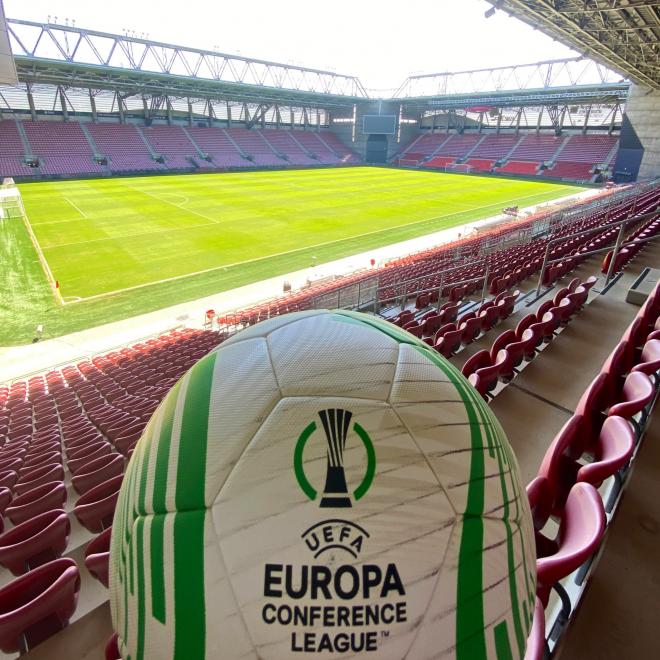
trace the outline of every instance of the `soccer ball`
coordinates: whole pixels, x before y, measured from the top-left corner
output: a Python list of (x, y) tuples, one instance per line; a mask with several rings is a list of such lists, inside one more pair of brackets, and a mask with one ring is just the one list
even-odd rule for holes
[(449, 362), (407, 332), (375, 317), (351, 312), (308, 311), (277, 317), (241, 331), (197, 363), (172, 389), (150, 420), (128, 466), (114, 517), (110, 573), (112, 619), (122, 656), (133, 660), (243, 658), (265, 659), (368, 657), (394, 659), (523, 657), (534, 609), (535, 557), (531, 517), (515, 458), (500, 425), (478, 394)]

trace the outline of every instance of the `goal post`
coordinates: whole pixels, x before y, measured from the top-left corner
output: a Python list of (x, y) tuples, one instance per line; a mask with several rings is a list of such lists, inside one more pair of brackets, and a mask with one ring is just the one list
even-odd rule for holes
[(471, 173), (473, 170), (473, 166), (466, 163), (459, 164), (454, 163), (444, 167), (445, 172), (450, 172)]
[(19, 191), (12, 178), (5, 178), (0, 186), (0, 221), (11, 219), (22, 219), (25, 213), (21, 196)]

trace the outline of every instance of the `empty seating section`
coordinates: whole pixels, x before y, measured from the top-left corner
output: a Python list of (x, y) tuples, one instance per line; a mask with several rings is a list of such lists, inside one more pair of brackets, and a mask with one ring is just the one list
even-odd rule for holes
[(559, 161), (552, 167), (542, 171), (543, 176), (558, 178), (564, 178), (576, 180), (589, 180), (593, 175), (593, 165), (589, 163), (561, 161)]
[(231, 140), (224, 130), (216, 127), (192, 127), (187, 129), (189, 133), (196, 143), (207, 155), (211, 157), (213, 164), (217, 167), (247, 167), (251, 166), (251, 162), (242, 156), (239, 150)]
[(295, 135), (298, 142), (309, 152), (315, 155), (318, 161), (324, 164), (340, 164), (342, 161), (340, 157), (321, 139), (317, 133), (309, 131), (297, 131)]
[[(175, 125), (156, 125), (144, 127), (133, 124), (105, 123), (86, 123), (85, 128), (89, 133), (90, 141), (78, 121), (22, 121), (31, 149), (29, 154), (21, 138), (18, 121), (0, 120), (0, 176), (72, 175), (111, 172), (159, 171), (163, 170), (259, 167), (272, 167), (357, 164), (362, 161), (331, 132), (278, 129), (258, 129), (207, 127), (186, 127)], [(24, 162), (26, 156), (36, 156), (40, 167), (28, 167)], [(107, 166), (95, 161), (94, 156), (107, 159)]]
[[(26, 651), (63, 628), (75, 615), (80, 589), (107, 588), (110, 527), (125, 466), (148, 420), (171, 387), (194, 364), (227, 337), (227, 333), (185, 329), (0, 387), (0, 563), (7, 571), (0, 592), (0, 650), (6, 653)], [(660, 288), (659, 284), (576, 409), (577, 420), (557, 437), (528, 490), (537, 538), (538, 617), (559, 581), (580, 567), (599, 545), (607, 519), (596, 487), (628, 466), (659, 382), (656, 372), (660, 364)], [(547, 239), (568, 236), (576, 229), (559, 215), (540, 218), (550, 226), (548, 236), (498, 249), (499, 243), (522, 229), (519, 221), (460, 242), (460, 259), (456, 243), (399, 260), (385, 268), (344, 278), (342, 284), (375, 277), (395, 291), (398, 283), (417, 277), (418, 293), (413, 294), (414, 308), (402, 310), (394, 320), (448, 357), (512, 314), (520, 293), (509, 289), (540, 268)], [(497, 336), (490, 349), (476, 354), (465, 365), (473, 382), (485, 396), (499, 380), (511, 380), (520, 364), (532, 358), (541, 342), (546, 341), (584, 305), (595, 277), (582, 282), (576, 278), (512, 329)], [(650, 188), (616, 199), (610, 208), (594, 207), (577, 219), (580, 229), (597, 226), (658, 206), (660, 190)], [(338, 285), (321, 284), (234, 315), (232, 324), (247, 325), (266, 317), (312, 306), (313, 297)], [(598, 241), (615, 240), (611, 229), (598, 235), (565, 240), (554, 247), (551, 256), (564, 259), (567, 266), (551, 271), (550, 281), (562, 276), (581, 261), (580, 253)], [(469, 277), (483, 278), (485, 263), (489, 268), (488, 288), (493, 298), (469, 313), (460, 316), (461, 300), (482, 288)], [(442, 283), (446, 303), (428, 311), (433, 295), (419, 292), (437, 277), (440, 269), (460, 265)], [(559, 520), (559, 534), (551, 533), (545, 524), (552, 514)], [(80, 580), (87, 570), (98, 582)], [(639, 235), (652, 226), (647, 221)]]
[(22, 123), (35, 156), (39, 157), (40, 169), (41, 173), (54, 175), (81, 174), (106, 171), (104, 167), (93, 160), (94, 153), (79, 123), (75, 122), (65, 122), (43, 121), (39, 122), (23, 121)]
[(571, 137), (562, 149), (557, 158), (558, 161), (579, 162), (593, 164), (597, 164), (604, 163), (610, 153), (616, 145), (619, 140), (614, 136), (590, 135), (577, 135)]
[(25, 150), (18, 129), (16, 122), (11, 120), (2, 120), (0, 123), (0, 178), (13, 175), (30, 176), (38, 173), (38, 170), (27, 166), (24, 162)]
[(160, 170), (164, 168), (153, 159), (149, 150), (134, 125), (128, 124), (98, 123), (88, 125), (87, 128), (99, 150), (108, 160), (108, 168), (112, 171), (139, 171)]
[(496, 161), (479, 158), (469, 158), (465, 163), (471, 166), (473, 170), (484, 172), (489, 172), (492, 168), (495, 162)]
[(506, 164), (496, 169), (497, 172), (504, 173), (509, 173), (527, 175), (533, 175), (537, 174), (539, 163), (513, 160), (509, 160)]
[(505, 157), (508, 153), (520, 139), (520, 135), (488, 135), (481, 141), (470, 155), (471, 158), (481, 158), (495, 160), (499, 160)]
[(191, 165), (190, 158), (194, 158), (197, 154), (194, 146), (182, 128), (178, 126), (158, 126), (147, 127), (142, 129), (144, 134), (156, 153), (165, 157), (165, 163), (168, 168), (189, 168)]
[[(400, 165), (418, 165), (434, 168), (447, 168), (456, 160), (471, 166), (473, 171), (480, 172), (492, 171), (507, 174), (536, 175), (577, 180), (587, 180), (591, 178), (594, 166), (602, 163), (610, 164), (615, 156), (618, 137), (599, 135), (574, 135), (570, 136), (505, 134), (493, 135), (428, 133), (414, 139), (397, 158)], [(540, 165), (553, 160), (557, 161), (548, 169), (539, 169)], [(505, 160), (500, 166), (494, 167), (496, 162)]]
[(361, 160), (357, 154), (349, 148), (333, 133), (329, 131), (322, 131), (318, 133), (319, 139), (323, 141), (340, 159), (343, 164), (357, 164), (361, 162)]
[(527, 135), (516, 147), (509, 157), (510, 160), (539, 162), (550, 161), (563, 142), (563, 138), (552, 135)]
[(291, 131), (279, 130), (265, 130), (261, 133), (264, 137), (277, 152), (283, 154), (286, 162), (292, 165), (317, 165), (318, 161), (311, 157), (299, 143), (293, 135)]
[[(161, 337), (0, 388), (0, 564), (15, 577), (5, 575), (0, 590), (0, 650), (7, 654), (28, 650), (67, 625), (76, 610), (82, 570), (87, 570), (107, 588), (109, 531), (127, 459), (155, 408), (179, 377), (223, 339), (216, 332), (187, 329), (170, 333)], [(73, 541), (72, 522), (80, 523)], [(65, 555), (80, 557), (78, 563)], [(78, 550), (87, 546), (83, 556)]]
[(425, 133), (410, 143), (399, 157), (399, 164), (404, 165), (415, 165), (426, 158), (433, 155), (442, 144), (448, 140), (449, 136), (445, 134), (435, 133)]

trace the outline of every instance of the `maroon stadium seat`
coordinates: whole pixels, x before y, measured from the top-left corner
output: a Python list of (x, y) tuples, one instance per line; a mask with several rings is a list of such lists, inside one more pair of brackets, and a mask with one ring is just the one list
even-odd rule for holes
[(109, 561), (111, 534), (112, 528), (108, 527), (88, 544), (85, 550), (85, 564), (89, 572), (100, 582), (107, 588), (108, 586)]
[(33, 517), (19, 524), (0, 535), (0, 563), (6, 567), (15, 575), (19, 575), (29, 570), (61, 556), (67, 546), (71, 527), (67, 514), (62, 510), (51, 510)]
[(17, 578), (0, 589), (0, 649), (5, 653), (14, 653), (32, 648), (66, 626), (75, 611), (80, 587), (80, 574), (75, 562), (68, 558), (61, 558), (39, 567)]

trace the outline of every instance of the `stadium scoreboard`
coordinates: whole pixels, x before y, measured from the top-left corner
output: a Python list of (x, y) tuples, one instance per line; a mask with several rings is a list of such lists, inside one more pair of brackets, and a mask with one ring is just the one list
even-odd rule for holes
[(363, 134), (374, 134), (395, 135), (396, 131), (396, 123), (397, 119), (396, 115), (363, 115)]

